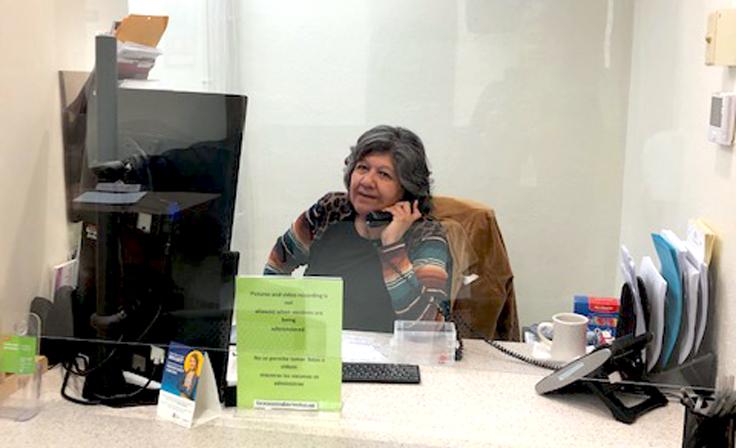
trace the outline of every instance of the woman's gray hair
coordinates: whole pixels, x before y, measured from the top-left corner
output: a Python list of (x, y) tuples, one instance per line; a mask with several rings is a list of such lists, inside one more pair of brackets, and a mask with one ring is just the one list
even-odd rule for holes
[(403, 200), (417, 200), (422, 215), (431, 212), (430, 174), (423, 143), (415, 133), (405, 128), (379, 125), (363, 133), (358, 139), (356, 145), (351, 147), (351, 152), (345, 161), (344, 180), (347, 189), (349, 190), (351, 176), (357, 163), (372, 153), (387, 153), (391, 155), (395, 166), (400, 184), (405, 192)]

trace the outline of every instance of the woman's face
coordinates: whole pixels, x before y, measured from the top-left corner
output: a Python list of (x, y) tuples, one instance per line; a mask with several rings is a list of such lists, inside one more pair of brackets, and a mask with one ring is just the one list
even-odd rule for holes
[(189, 368), (196, 371), (198, 361), (196, 357), (195, 356), (191, 356), (189, 360)]
[(404, 196), (404, 191), (399, 182), (393, 159), (389, 153), (372, 153), (357, 162), (350, 179), (349, 198), (357, 213), (362, 216), (372, 211), (381, 210), (398, 202)]

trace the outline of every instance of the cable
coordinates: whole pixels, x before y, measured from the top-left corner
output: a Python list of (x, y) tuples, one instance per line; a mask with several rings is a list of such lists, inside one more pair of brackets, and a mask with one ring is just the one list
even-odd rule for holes
[(76, 365), (77, 358), (79, 357), (75, 357), (73, 361), (63, 361), (62, 366), (65, 370), (64, 378), (62, 383), (61, 390), (61, 394), (64, 399), (73, 403), (78, 404), (89, 406), (102, 404), (101, 401), (96, 401), (82, 400), (71, 396), (67, 394), (66, 390), (69, 379), (72, 372), (70, 368), (73, 362), (74, 366), (78, 369), (80, 367)]
[[(141, 334), (137, 338), (134, 342), (122, 342), (124, 335), (122, 335), (113, 343), (117, 345), (114, 349), (113, 348), (106, 358), (101, 361), (95, 366), (90, 369), (89, 368), (82, 371), (77, 370), (76, 364), (73, 373), (80, 376), (86, 376), (102, 367), (114, 357), (120, 345), (133, 345), (139, 342), (147, 334), (158, 319), (162, 310), (162, 305), (159, 306), (155, 315)], [(95, 340), (105, 344), (110, 344), (112, 341), (100, 340)], [(150, 346), (150, 344), (141, 344), (139, 345)], [(55, 338), (59, 340), (63, 338)]]
[[(148, 388), (153, 380), (152, 375), (150, 375), (147, 382), (132, 392), (125, 394), (117, 394), (109, 396), (96, 394), (97, 393), (93, 394), (95, 398), (97, 398), (103, 402), (120, 400), (132, 398), (138, 395)], [(125, 405), (123, 402), (121, 405)]]
[[(108, 355), (106, 358), (101, 361), (93, 368), (80, 371), (78, 366), (74, 362), (73, 369), (70, 369), (75, 375), (80, 376), (86, 376), (102, 367), (113, 358), (117, 350), (116, 346)], [(119, 344), (126, 344), (121, 342), (123, 338), (123, 335), (114, 343)], [(108, 341), (99, 340), (106, 344)]]
[[(96, 394), (92, 395), (99, 400), (81, 400), (70, 396), (66, 393), (66, 389), (70, 374), (73, 373), (78, 376), (85, 377), (100, 369), (110, 361), (117, 352), (119, 345), (131, 345), (128, 343), (122, 343), (123, 335), (116, 341), (117, 346), (108, 354), (108, 356), (95, 366), (90, 369), (88, 365), (82, 370), (77, 363), (79, 356), (75, 356), (74, 360), (64, 362), (63, 366), (66, 370), (64, 379), (61, 388), (61, 393), (62, 397), (74, 403), (86, 405), (113, 404), (111, 402), (132, 398), (143, 392), (153, 380), (153, 374), (149, 375), (148, 382), (132, 392), (125, 394), (119, 394), (108, 396)], [(162, 310), (162, 305), (159, 306), (155, 315), (138, 337), (135, 342), (139, 342), (150, 330), (158, 319)], [(118, 403), (122, 406), (126, 403)], [(106, 343), (110, 341), (103, 341)], [(143, 344), (148, 346), (150, 344)]]
[(138, 388), (127, 394), (119, 394), (107, 396), (94, 393), (95, 400), (85, 400), (70, 396), (67, 391), (70, 374), (73, 373), (72, 365), (77, 372), (80, 368), (77, 362), (81, 357), (77, 356), (73, 361), (67, 361), (62, 364), (65, 370), (65, 373), (61, 389), (61, 394), (64, 399), (73, 403), (89, 406), (104, 404), (107, 405), (115, 405), (119, 407), (131, 406), (139, 403), (127, 403), (121, 400), (130, 399), (144, 392), (153, 381), (153, 373), (148, 377), (148, 381)]
[(456, 313), (451, 313), (451, 321), (458, 323), (470, 332), (474, 336), (482, 340), (494, 348), (506, 355), (535, 366), (551, 370), (556, 370), (562, 367), (565, 364), (556, 362), (540, 360), (514, 352), (495, 341), (488, 338), (483, 334), (473, 328), (463, 319)]

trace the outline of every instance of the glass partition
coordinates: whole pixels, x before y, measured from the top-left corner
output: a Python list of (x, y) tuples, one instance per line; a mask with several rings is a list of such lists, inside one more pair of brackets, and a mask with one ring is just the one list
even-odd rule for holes
[[(233, 276), (264, 274), (341, 276), (345, 281), (344, 329), (391, 333), (394, 320), (453, 320), (462, 339), (523, 341), (526, 329), (561, 312), (573, 312), (575, 296), (623, 298), (619, 246), (628, 246), (638, 269), (644, 255), (659, 265), (650, 234), (666, 225), (684, 238), (688, 217), (679, 206), (681, 185), (647, 178), (645, 172), (669, 169), (661, 157), (674, 135), (632, 135), (632, 116), (645, 121), (645, 90), (633, 69), (641, 66), (641, 54), (631, 45), (636, 27), (634, 1), (498, 1), (464, 0), (431, 4), (421, 1), (289, 2), (287, 6), (260, 0), (179, 4), (130, 0), (130, 13), (170, 15), (170, 25), (159, 47), (163, 51), (147, 81), (123, 83), (118, 93), (116, 157), (100, 157), (94, 81), (87, 72), (61, 74), (67, 214), (79, 227), (79, 288), (56, 293), (54, 309), (62, 323), (48, 333), (45, 343), (63, 356), (82, 354), (71, 370), (107, 372), (89, 397), (128, 395), (115, 371), (143, 369), (152, 379), (151, 346), (164, 347), (173, 340), (212, 350), (217, 378), (224, 379), (233, 307)], [(618, 367), (621, 384), (649, 383), (670, 391), (685, 385), (706, 389), (713, 388), (715, 359), (712, 308), (702, 311), (707, 326), (701, 342), (683, 356), (680, 342), (670, 348), (674, 358), (646, 365), (653, 346), (645, 341), (587, 381), (609, 383), (608, 369)], [(114, 189), (138, 185), (144, 197), (130, 204), (105, 204), (99, 181)], [(511, 349), (533, 359), (549, 359), (543, 348), (509, 344)], [(643, 156), (630, 148), (631, 144), (647, 146)], [(602, 341), (591, 327), (591, 346)], [(248, 128), (243, 132), (248, 97)], [(477, 368), (495, 368), (484, 361)], [(385, 210), (391, 216), (370, 215)]]

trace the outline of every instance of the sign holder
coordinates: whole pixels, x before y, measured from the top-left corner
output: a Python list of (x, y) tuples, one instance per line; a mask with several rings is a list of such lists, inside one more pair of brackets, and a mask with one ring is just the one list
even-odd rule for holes
[(236, 297), (237, 355), (237, 405), (239, 409), (278, 409), (320, 411), (339, 411), (341, 407), (341, 386), (342, 360), (341, 356), (343, 279), (324, 277), (295, 278), (276, 276), (242, 276), (237, 278)]

